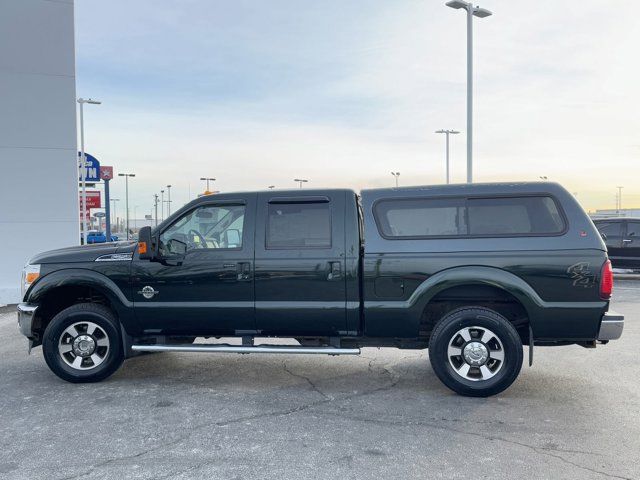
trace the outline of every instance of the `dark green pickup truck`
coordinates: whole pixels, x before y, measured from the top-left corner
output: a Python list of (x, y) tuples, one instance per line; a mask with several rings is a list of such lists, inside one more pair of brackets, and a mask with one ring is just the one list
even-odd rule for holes
[[(556, 183), (501, 183), (366, 190), (359, 195), (347, 189), (232, 193), (206, 196), (190, 202), (153, 230), (143, 227), (138, 244), (125, 242), (67, 248), (32, 257), (23, 274), (24, 298), (18, 309), (19, 324), (31, 347), (42, 344), (45, 361), (58, 376), (72, 382), (99, 381), (114, 373), (125, 358), (144, 352), (158, 351), (311, 354), (357, 354), (363, 346), (427, 349), (434, 372), (448, 387), (463, 395), (486, 396), (501, 392), (516, 379), (523, 361), (523, 345), (540, 346), (577, 344), (589, 347), (621, 337), (624, 317), (607, 311), (614, 278), (602, 238), (574, 197)], [(300, 345), (255, 344), (258, 337), (293, 337)], [(235, 337), (231, 344), (195, 342), (196, 337)]]

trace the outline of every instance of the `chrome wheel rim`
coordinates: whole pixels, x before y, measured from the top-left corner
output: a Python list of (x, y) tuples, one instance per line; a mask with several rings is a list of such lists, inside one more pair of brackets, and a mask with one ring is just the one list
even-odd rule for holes
[(452, 336), (449, 342), (447, 350), (447, 357), (451, 366), (458, 376), (471, 381), (485, 381), (494, 377), (503, 367), (505, 360), (504, 348), (500, 339), (496, 334), (486, 327), (473, 326), (461, 329)]
[(65, 329), (60, 337), (58, 345), (59, 355), (67, 365), (76, 370), (89, 370), (97, 367), (105, 361), (109, 353), (110, 348), (110, 344), (108, 336), (104, 329), (95, 323), (87, 321), (82, 322), (76, 322)]

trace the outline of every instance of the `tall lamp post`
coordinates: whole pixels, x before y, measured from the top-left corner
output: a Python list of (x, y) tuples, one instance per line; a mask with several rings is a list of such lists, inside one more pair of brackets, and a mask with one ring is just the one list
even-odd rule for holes
[(128, 241), (130, 237), (129, 224), (129, 219), (128, 196), (128, 181), (129, 177), (135, 177), (135, 174), (129, 173), (119, 173), (118, 176), (122, 176), (125, 177), (126, 189), (125, 203), (126, 213), (126, 237)]
[(164, 197), (164, 190), (162, 190), (160, 191), (161, 195), (161, 221), (164, 221), (164, 202), (165, 204)]
[(206, 189), (208, 193), (210, 190), (210, 181), (216, 181), (216, 178), (206, 177), (201, 177), (200, 180), (202, 181), (206, 181)]
[(400, 172), (391, 172), (392, 176), (396, 177), (395, 178), (395, 186), (397, 189), (399, 185), (398, 181), (399, 181)]
[(86, 215), (87, 211), (86, 206), (86, 158), (84, 146), (84, 130), (83, 107), (85, 103), (97, 105), (101, 104), (101, 102), (90, 98), (88, 99), (78, 98), (77, 101), (79, 105), (80, 132), (81, 144), (81, 153), (80, 157), (81, 177), (82, 191), (81, 200), (82, 210), (81, 208), (83, 230), (81, 240), (81, 244), (86, 242), (87, 228)]
[(172, 185), (168, 184), (170, 185), (167, 185), (168, 194), (167, 207), (167, 216), (169, 217), (171, 214), (171, 189)]
[(450, 147), (449, 137), (453, 134), (458, 134), (461, 132), (454, 130), (446, 130), (442, 129), (434, 132), (440, 134), (446, 134), (446, 184), (450, 184), (450, 161), (449, 157)]
[(445, 5), (455, 9), (464, 9), (467, 13), (467, 133), (467, 183), (472, 183), (473, 179), (472, 144), (473, 122), (472, 118), (473, 114), (473, 32), (472, 28), (473, 22), (473, 16), (480, 18), (484, 18), (492, 15), (492, 12), (486, 9), (474, 6), (472, 3), (461, 0), (450, 0)]
[(303, 183), (307, 183), (308, 181), (308, 179), (301, 179), (295, 178), (294, 181), (299, 183), (299, 188), (302, 189)]
[(154, 199), (155, 217), (155, 227), (159, 226), (158, 225), (158, 194), (154, 194)]
[(618, 189), (617, 201), (617, 205), (616, 212), (617, 213), (619, 214), (622, 209), (622, 192), (623, 186), (619, 186), (615, 187)]
[(112, 216), (111, 223), (114, 224), (115, 224), (114, 220), (117, 221), (116, 207), (116, 203), (114, 203), (121, 200), (116, 198), (112, 198), (109, 200), (113, 203), (112, 208)]

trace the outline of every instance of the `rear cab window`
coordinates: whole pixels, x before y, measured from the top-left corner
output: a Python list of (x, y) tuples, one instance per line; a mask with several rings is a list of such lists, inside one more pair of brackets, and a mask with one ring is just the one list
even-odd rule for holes
[(329, 202), (321, 203), (269, 203), (268, 208), (266, 242), (266, 249), (293, 249), (316, 248), (331, 248), (331, 211)]
[(384, 199), (374, 203), (374, 214), (380, 234), (385, 238), (391, 239), (443, 237), (447, 238), (466, 237), (550, 236), (563, 234), (567, 227), (565, 218), (556, 200), (549, 195), (525, 195), (523, 196), (428, 198)]

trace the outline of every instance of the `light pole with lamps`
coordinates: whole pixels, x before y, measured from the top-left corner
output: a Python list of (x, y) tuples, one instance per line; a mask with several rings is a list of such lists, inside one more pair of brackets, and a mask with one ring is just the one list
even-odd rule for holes
[(267, 188), (271, 190), (275, 188), (275, 185), (269, 185)]
[(434, 132), (440, 134), (446, 134), (446, 184), (450, 184), (450, 162), (449, 158), (450, 146), (449, 137), (453, 134), (458, 134), (461, 132), (454, 130), (446, 130), (442, 129)]
[(161, 221), (164, 221), (164, 202), (165, 204), (164, 197), (164, 190), (162, 190), (160, 191), (161, 195)]
[(86, 243), (87, 228), (86, 215), (87, 211), (86, 206), (86, 158), (84, 146), (84, 130), (83, 109), (84, 103), (98, 105), (102, 102), (90, 98), (88, 99), (78, 98), (77, 101), (80, 107), (79, 110), (80, 128), (81, 148), (80, 162), (82, 191), (81, 200), (82, 209), (81, 209), (83, 229), (81, 239), (81, 244)]
[(167, 185), (168, 194), (167, 207), (167, 216), (169, 217), (171, 214), (171, 189), (172, 185)]
[(128, 181), (129, 177), (135, 177), (135, 174), (129, 173), (119, 173), (118, 176), (123, 176), (125, 177), (126, 189), (125, 204), (126, 212), (126, 237), (128, 241), (129, 239), (129, 219), (128, 196)]
[(299, 188), (302, 189), (303, 183), (307, 183), (309, 181), (306, 179), (301, 179), (295, 178), (294, 181), (299, 183)]
[(615, 213), (620, 213), (620, 212), (622, 209), (622, 189), (625, 187), (621, 186), (617, 186), (616, 188), (618, 189), (617, 202), (617, 212)]
[(467, 133), (467, 183), (472, 183), (473, 179), (472, 144), (473, 120), (472, 121), (473, 111), (473, 32), (472, 28), (473, 22), (473, 16), (480, 18), (484, 18), (492, 15), (492, 12), (486, 9), (475, 6), (472, 3), (461, 0), (450, 0), (445, 5), (455, 9), (465, 9), (467, 13)]
[(395, 187), (398, 188), (399, 184), (398, 184), (400, 173), (401, 172), (391, 172), (392, 176), (396, 177), (395, 178)]
[(216, 181), (216, 178), (206, 177), (201, 177), (200, 180), (202, 181), (206, 181), (206, 189), (208, 193), (210, 190), (210, 181)]

